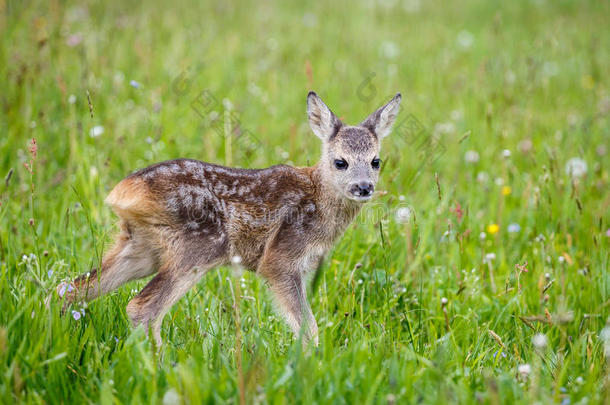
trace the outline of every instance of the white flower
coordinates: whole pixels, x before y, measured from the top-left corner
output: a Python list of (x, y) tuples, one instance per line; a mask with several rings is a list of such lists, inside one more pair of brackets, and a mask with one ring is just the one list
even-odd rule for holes
[(175, 389), (171, 388), (164, 394), (162, 401), (162, 405), (177, 405), (182, 403), (181, 398), (179, 394), (177, 393)]
[(241, 256), (237, 255), (236, 255), (231, 258), (231, 260), (232, 264), (237, 265), (241, 264), (242, 260)]
[(468, 31), (464, 30), (460, 32), (459, 31), (457, 38), (457, 42), (460, 47), (464, 49), (467, 49), (471, 47), (474, 41), (474, 36)]
[(464, 158), (467, 163), (476, 163), (478, 162), (480, 157), (479, 156), (478, 152), (477, 152), (473, 150), (470, 150), (465, 153)]
[(76, 96), (73, 94), (71, 94), (68, 99), (69, 104), (75, 104), (76, 100)]
[(398, 46), (395, 42), (389, 41), (385, 41), (381, 43), (380, 51), (381, 55), (388, 59), (392, 59), (396, 58), (399, 54), (399, 50)]
[(565, 170), (566, 174), (574, 178), (579, 178), (584, 176), (587, 172), (587, 163), (583, 160), (576, 157), (571, 159), (566, 163)]
[(540, 333), (533, 335), (532, 342), (534, 346), (538, 351), (542, 351), (546, 350), (548, 344), (548, 340), (546, 336), (547, 335)]
[(528, 376), (531, 372), (531, 366), (528, 364), (523, 364), (518, 366), (517, 370), (520, 375), (524, 377), (528, 377)]
[(502, 152), (502, 156), (505, 158), (509, 158), (511, 155), (511, 151), (507, 149), (504, 149)]
[(441, 300), (441, 304), (444, 305), (442, 306), (447, 305), (448, 301), (449, 300), (445, 297), (442, 297)]
[(495, 253), (489, 253), (485, 255), (484, 263), (490, 263), (492, 261), (496, 259), (496, 257)]
[(558, 259), (559, 263), (564, 263), (565, 261), (565, 257), (563, 256), (559, 256)]
[(479, 239), (481, 240), (485, 240), (486, 238), (486, 234), (485, 232), (481, 232), (479, 235)]
[(90, 136), (94, 138), (97, 137), (98, 137), (104, 133), (104, 127), (100, 125), (96, 126), (94, 126), (90, 131)]
[(303, 16), (302, 21), (304, 26), (309, 27), (313, 27), (317, 25), (318, 21), (317, 17), (314, 13), (308, 12), (306, 12)]
[(477, 181), (480, 183), (487, 183), (488, 179), (489, 181), (489, 176), (486, 171), (482, 171), (477, 174)]
[(401, 207), (395, 210), (395, 218), (396, 222), (401, 223), (407, 223), (410, 221), (412, 213), (410, 208), (408, 207)]

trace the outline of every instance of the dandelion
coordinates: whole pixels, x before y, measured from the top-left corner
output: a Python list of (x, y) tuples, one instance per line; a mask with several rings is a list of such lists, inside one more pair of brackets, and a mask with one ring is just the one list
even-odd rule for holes
[(388, 59), (392, 59), (396, 58), (399, 54), (399, 50), (398, 46), (395, 42), (389, 41), (384, 41), (381, 45), (380, 49), (380, 53), (386, 58)]
[(487, 254), (486, 254), (484, 259), (484, 263), (491, 263), (494, 259), (495, 261), (496, 257), (495, 253), (489, 253)]
[(510, 158), (511, 154), (511, 151), (507, 149), (504, 149), (502, 152), (502, 156), (505, 158)]
[(448, 299), (446, 297), (442, 297), (441, 300), (441, 305), (444, 306), (448, 304)]
[(73, 94), (71, 94), (68, 98), (68, 103), (71, 104), (75, 104), (76, 100), (76, 96)]
[(162, 401), (162, 405), (176, 405), (182, 403), (181, 398), (179, 394), (177, 393), (175, 389), (171, 388), (164, 394)]
[(482, 184), (483, 184), (487, 183), (489, 179), (489, 175), (486, 172), (482, 171), (477, 174), (477, 181)]
[(130, 82), (129, 83), (131, 87), (136, 88), (136, 89), (141, 87), (140, 83), (135, 80), (130, 80)]
[(493, 235), (494, 234), (498, 233), (499, 229), (499, 225), (495, 224), (492, 224), (488, 225), (486, 229), (488, 233)]
[(395, 210), (395, 218), (396, 222), (401, 223), (407, 223), (410, 221), (412, 213), (410, 208), (408, 207), (401, 207)]
[(521, 228), (519, 224), (517, 223), (512, 223), (508, 225), (507, 230), (510, 233), (516, 233), (520, 232)]
[(464, 158), (467, 163), (476, 163), (478, 162), (480, 158), (479, 153), (473, 150), (470, 150), (465, 153)]
[(507, 196), (511, 194), (512, 192), (512, 188), (509, 186), (503, 186), (501, 190), (502, 195)]
[(466, 49), (470, 48), (472, 45), (474, 41), (474, 36), (469, 31), (463, 30), (458, 33), (457, 38), (457, 43), (461, 48)]
[(548, 345), (548, 341), (547, 336), (541, 333), (538, 333), (533, 336), (532, 341), (533, 344), (535, 349), (540, 353), (544, 352), (546, 349)]
[(73, 317), (75, 321), (76, 320), (78, 321), (81, 317), (81, 312), (80, 312), (76, 310), (72, 310), (72, 317)]
[(96, 126), (94, 126), (90, 131), (90, 137), (95, 138), (101, 136), (104, 132), (104, 127), (100, 125)]
[(303, 16), (302, 21), (304, 26), (309, 27), (313, 27), (317, 25), (318, 21), (317, 17), (314, 13), (308, 12), (306, 12)]
[(479, 235), (479, 239), (482, 241), (486, 239), (487, 235), (485, 232), (481, 232)]
[(232, 264), (237, 265), (241, 264), (242, 260), (241, 256), (237, 255), (236, 255), (231, 258), (231, 260)]
[(584, 176), (587, 172), (587, 163), (582, 159), (576, 157), (568, 160), (565, 166), (565, 173), (573, 178), (579, 178)]
[(527, 378), (531, 372), (531, 366), (528, 364), (523, 364), (518, 366), (517, 370), (520, 376), (524, 378)]

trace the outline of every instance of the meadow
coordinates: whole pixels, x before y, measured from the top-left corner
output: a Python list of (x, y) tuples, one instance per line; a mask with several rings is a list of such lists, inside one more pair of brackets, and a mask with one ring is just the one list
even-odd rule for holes
[[(523, 404), (540, 403), (585, 404), (610, 403), (610, 177), (610, 2), (541, 0), (438, 2), (403, 0), (311, 2), (81, 1), (0, 1), (0, 403), (196, 404), (201, 403), (345, 404), (458, 403)], [(383, 141), (381, 179), (375, 197), (337, 243), (307, 293), (320, 328), (320, 347), (303, 349), (276, 312), (264, 281), (235, 267), (213, 270), (171, 310), (163, 322), (164, 356), (158, 356), (143, 329), (131, 329), (124, 307), (147, 280), (135, 282), (94, 302), (70, 306), (64, 313), (54, 287), (98, 264), (116, 228), (116, 216), (102, 203), (109, 190), (131, 171), (162, 160), (184, 157), (243, 167), (262, 167), (282, 163), (304, 166), (316, 163), (321, 147), (306, 123), (305, 102), (308, 90), (315, 90), (344, 121), (356, 124), (400, 90), (403, 106), (394, 132)]]

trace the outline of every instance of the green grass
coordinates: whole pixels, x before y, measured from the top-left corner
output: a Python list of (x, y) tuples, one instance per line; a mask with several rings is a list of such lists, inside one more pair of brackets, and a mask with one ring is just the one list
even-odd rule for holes
[[(609, 363), (600, 334), (610, 313), (609, 234), (610, 74), (610, 5), (603, 1), (478, 1), (439, 5), (413, 1), (343, 1), (303, 5), (269, 2), (203, 4), (199, 1), (96, 2), (0, 0), (0, 176), (13, 175), (0, 185), (0, 403), (160, 403), (176, 395), (186, 403), (239, 403), (240, 379), (248, 403), (507, 403), (609, 403)], [(124, 307), (145, 281), (134, 283), (89, 304), (80, 320), (60, 313), (61, 301), (55, 296), (45, 304), (59, 282), (85, 272), (99, 261), (117, 220), (103, 203), (106, 193), (130, 171), (168, 158), (191, 157), (216, 163), (259, 167), (288, 162), (299, 166), (316, 162), (320, 143), (307, 127), (304, 96), (312, 88), (346, 121), (356, 123), (398, 91), (403, 93), (402, 119), (416, 119), (439, 148), (418, 148), (401, 126), (383, 142), (380, 193), (337, 243), (310, 298), (320, 329), (320, 347), (305, 354), (274, 310), (264, 283), (253, 274), (234, 275), (231, 269), (215, 269), (168, 314), (163, 324), (164, 356), (158, 359), (143, 330), (131, 330)], [(253, 144), (223, 134), (232, 129), (202, 118), (196, 111), (203, 91), (217, 99), (221, 116), (233, 114), (232, 124), (256, 136)], [(565, 170), (567, 161), (576, 156), (589, 165), (585, 176), (572, 180)], [(237, 342), (232, 292), (239, 284), (243, 298), (239, 302), (241, 342)], [(407, 205), (414, 213), (407, 224), (397, 222), (393, 211)], [(531, 338), (539, 332), (548, 338), (547, 350), (535, 351)], [(37, 139), (37, 155), (28, 171), (30, 139)], [(477, 151), (477, 163), (465, 161), (466, 151)], [(531, 366), (528, 377), (518, 376), (519, 365)], [(516, 265), (526, 262), (528, 270), (518, 277)], [(94, 126), (103, 126), (103, 135), (90, 137)], [(243, 356), (241, 373), (236, 361), (237, 348)], [(520, 225), (520, 232), (508, 233), (511, 222)], [(486, 232), (490, 224), (498, 224), (498, 233)]]

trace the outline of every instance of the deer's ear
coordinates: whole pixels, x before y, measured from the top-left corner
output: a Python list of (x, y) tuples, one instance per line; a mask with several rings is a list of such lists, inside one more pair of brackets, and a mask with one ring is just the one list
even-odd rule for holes
[(367, 128), (377, 135), (380, 139), (388, 135), (391, 131), (399, 111), (400, 110), (401, 94), (397, 93), (388, 103), (378, 109), (359, 125)]
[(342, 124), (340, 120), (335, 115), (317, 95), (314, 91), (310, 91), (307, 97), (307, 109), (309, 124), (314, 133), (323, 140), (326, 140), (332, 136), (338, 131)]

